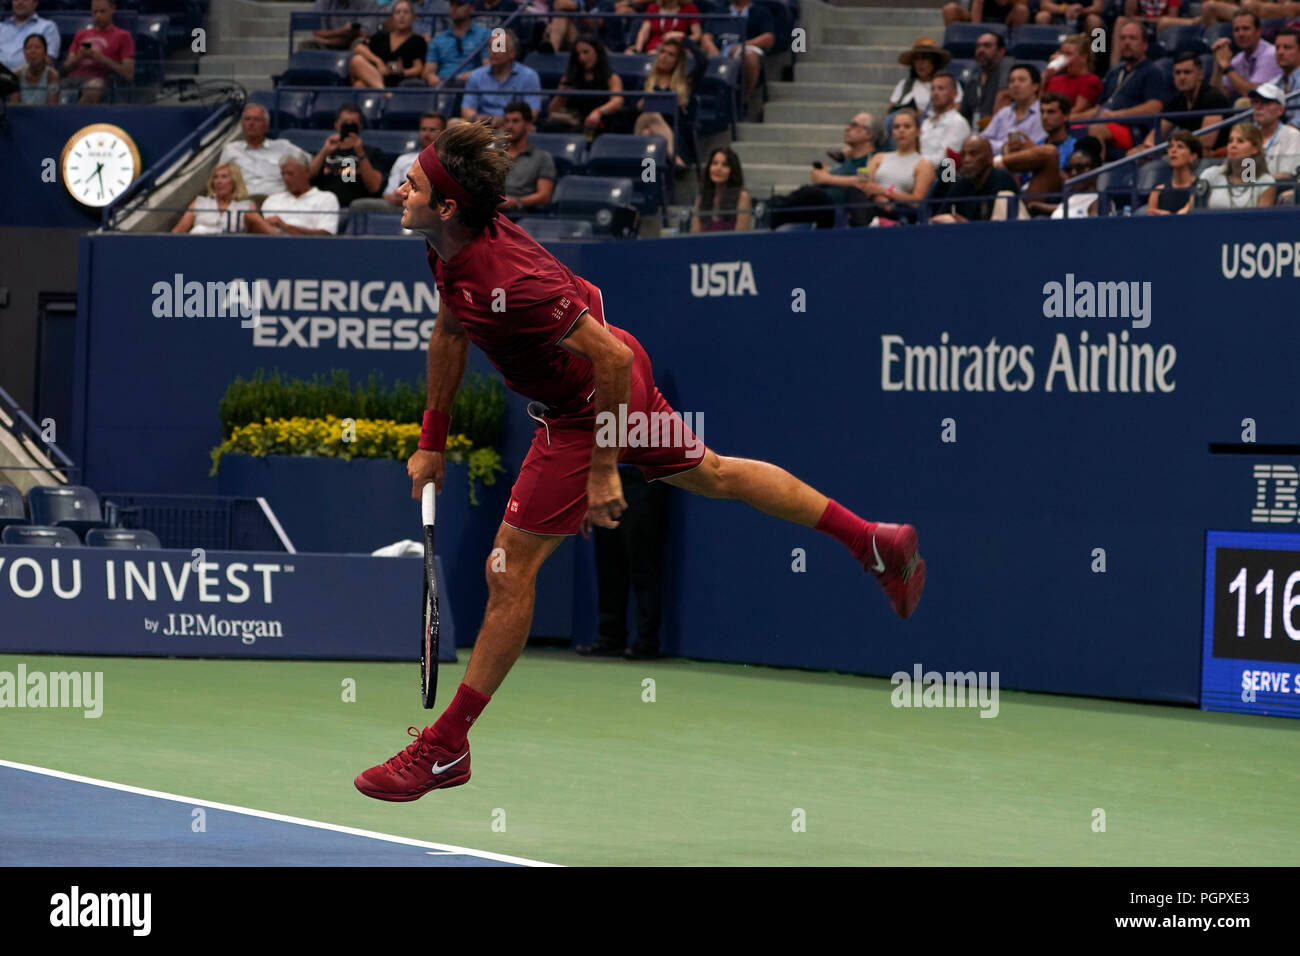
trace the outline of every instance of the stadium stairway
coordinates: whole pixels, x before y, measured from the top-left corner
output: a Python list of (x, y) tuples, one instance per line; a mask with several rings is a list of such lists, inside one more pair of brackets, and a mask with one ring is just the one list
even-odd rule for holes
[(273, 88), (272, 76), (284, 71), (288, 58), (289, 14), (296, 12), (311, 12), (311, 2), (257, 2), (253, 0), (220, 0), (212, 5), (208, 20), (208, 51), (200, 60), (200, 79), (233, 79), (249, 91)]
[(736, 150), (742, 162), (747, 185), (757, 200), (807, 184), (811, 161), (818, 159), (829, 164), (824, 151), (841, 147), (844, 127), (854, 113), (866, 110), (882, 120), (891, 90), (904, 73), (896, 58), (919, 36), (928, 35), (941, 43), (943, 28), (938, 2), (912, 7), (845, 6), (807, 0), (800, 3), (802, 25), (807, 29), (807, 52), (795, 56), (794, 82), (774, 82), (769, 76), (769, 99), (764, 109), (764, 123), (738, 123)]

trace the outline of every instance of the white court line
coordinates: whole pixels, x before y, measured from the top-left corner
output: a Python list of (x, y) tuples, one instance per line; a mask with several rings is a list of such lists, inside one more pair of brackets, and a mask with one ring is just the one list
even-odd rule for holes
[(122, 784), (1, 759), (0, 766), (70, 781), (174, 802), (226, 811), (279, 822), (326, 830), (399, 844), (432, 849), (496, 861), (534, 867), (550, 867), (559, 865), (514, 856), (403, 837), (232, 805)]

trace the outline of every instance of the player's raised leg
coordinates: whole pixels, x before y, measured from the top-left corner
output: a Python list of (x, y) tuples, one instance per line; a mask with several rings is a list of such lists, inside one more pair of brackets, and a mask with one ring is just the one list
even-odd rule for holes
[(531, 534), (502, 524), (485, 565), (489, 596), (486, 610), (465, 676), (452, 701), (436, 722), (419, 733), (413, 726), (407, 730), (415, 739), (393, 758), (362, 773), (354, 782), (360, 792), (378, 799), (402, 802), (414, 800), (433, 789), (453, 787), (467, 782), (471, 774), (467, 733), (524, 649), (532, 619), (537, 572), (564, 536)]
[(868, 522), (778, 466), (763, 461), (721, 456), (706, 448), (699, 467), (662, 478), (665, 482), (706, 497), (740, 500), (765, 513), (827, 533), (845, 545), (863, 566), (877, 577), (897, 614), (905, 619), (914, 612), (925, 585), (925, 563), (917, 552), (917, 533), (912, 525)]

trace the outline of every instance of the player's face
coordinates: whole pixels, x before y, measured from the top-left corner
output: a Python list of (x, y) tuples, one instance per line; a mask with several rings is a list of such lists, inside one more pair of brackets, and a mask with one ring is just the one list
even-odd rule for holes
[(405, 228), (433, 235), (440, 235), (444, 221), (440, 211), (448, 207), (442, 206), (431, 208), (432, 193), (430, 182), (422, 167), (416, 161), (408, 173), (407, 179), (399, 189), (398, 194), (402, 201), (403, 211), (401, 225)]

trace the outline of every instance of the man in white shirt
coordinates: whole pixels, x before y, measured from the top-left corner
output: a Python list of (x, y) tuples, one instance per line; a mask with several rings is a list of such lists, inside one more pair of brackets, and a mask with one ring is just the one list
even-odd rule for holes
[[(419, 125), (419, 147), (414, 151), (400, 155), (393, 164), (380, 201), (397, 209), (401, 208), (403, 200), (396, 192), (404, 182), (411, 166), (415, 163), (423, 149), (432, 144), (446, 127), (446, 118), (441, 112), (429, 111), (421, 115)], [(362, 199), (354, 201), (352, 208), (356, 209), (361, 203), (374, 202)]]
[(23, 49), (27, 37), (35, 33), (39, 33), (46, 39), (47, 55), (51, 63), (57, 63), (60, 50), (60, 37), (56, 24), (35, 14), (38, 0), (13, 0), (11, 17), (0, 22), (0, 62), (15, 73), (27, 66)]
[(1255, 123), (1259, 126), (1264, 146), (1264, 153), (1269, 172), (1281, 183), (1286, 180), (1295, 180), (1300, 169), (1300, 129), (1281, 122), (1285, 109), (1285, 93), (1274, 83), (1262, 83), (1249, 93)]
[(921, 125), (920, 151), (935, 167), (936, 175), (942, 175), (943, 164), (948, 161), (949, 152), (960, 156), (962, 144), (971, 133), (970, 125), (958, 109), (956, 103), (957, 83), (951, 74), (942, 71), (935, 74), (932, 80), (929, 108)]
[(262, 207), (262, 225), (250, 219), (249, 230), (270, 234), (309, 235), (332, 235), (338, 232), (339, 204), (335, 194), (310, 186), (310, 156), (295, 148), (280, 161), (280, 169), (285, 190), (269, 196)]
[(242, 139), (227, 143), (221, 153), (219, 162), (231, 162), (239, 167), (249, 194), (252, 198), (264, 197), (283, 189), (280, 168), (281, 159), (297, 148), (289, 141), (266, 138), (269, 125), (269, 117), (266, 108), (256, 103), (248, 103), (241, 114)]

